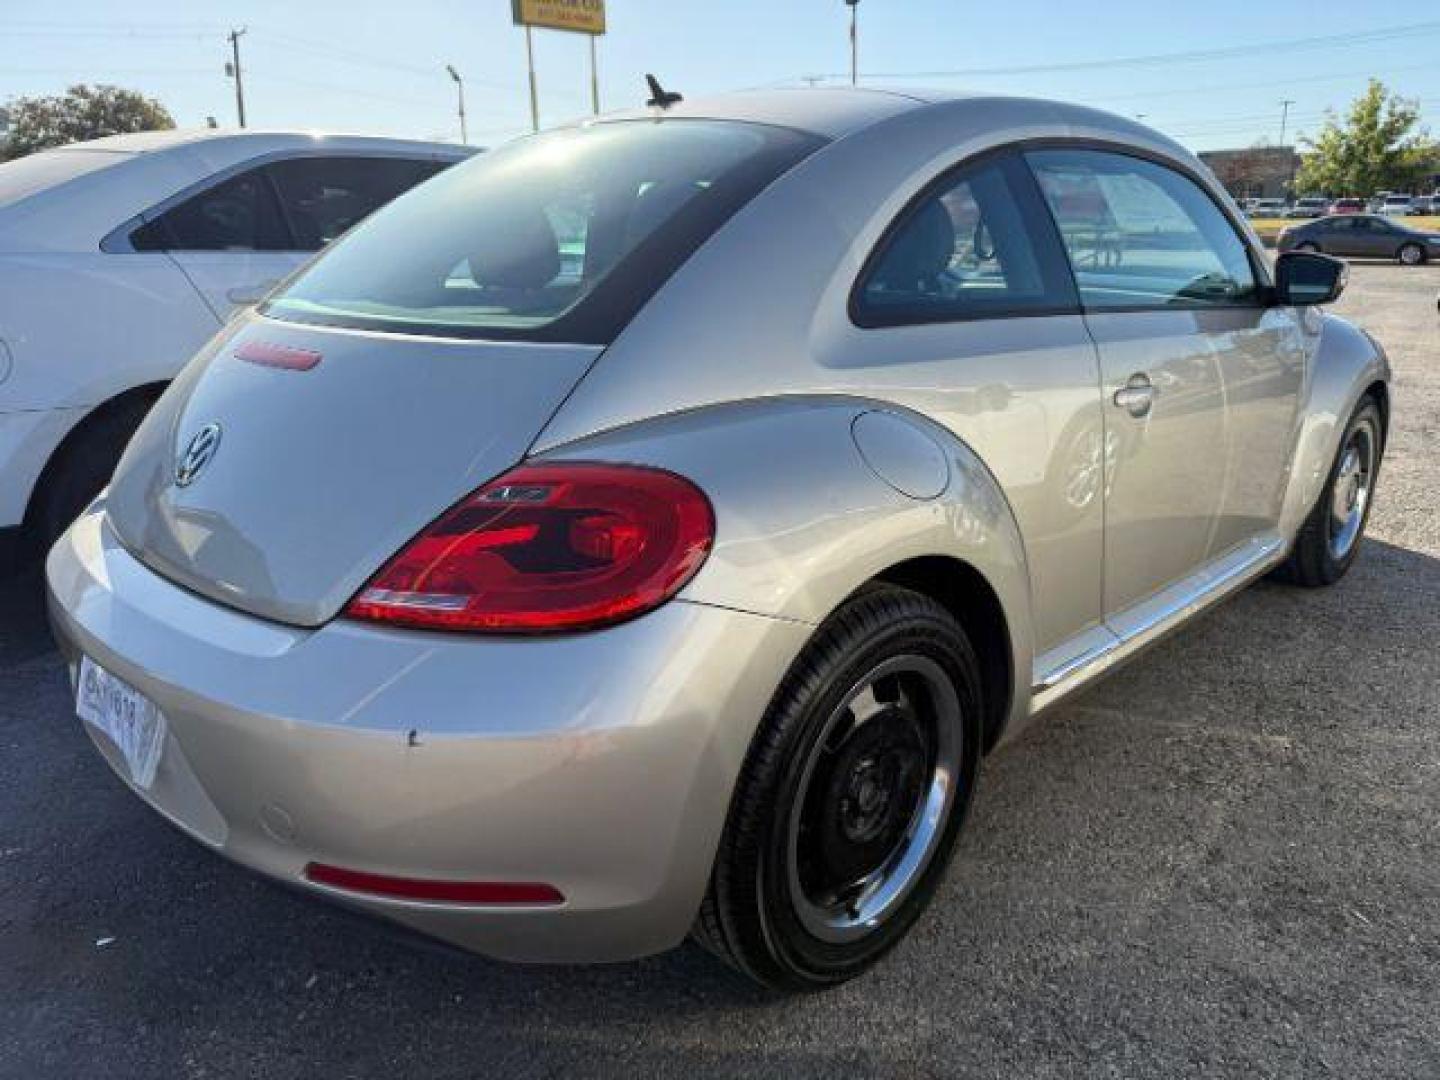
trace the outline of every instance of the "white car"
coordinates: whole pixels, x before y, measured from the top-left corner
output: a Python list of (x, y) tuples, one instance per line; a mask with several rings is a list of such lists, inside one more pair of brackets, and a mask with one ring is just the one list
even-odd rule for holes
[(41, 551), (104, 485), (128, 437), (162, 389), (188, 359), (239, 309), (254, 303), (322, 246), (374, 209), (474, 151), (455, 145), (375, 138), (274, 132), (171, 131), (117, 136), (47, 151), (0, 165), (0, 568), (23, 548)]
[(1383, 200), (1379, 209), (1379, 213), (1386, 216), (1407, 216), (1413, 204), (1412, 196), (1401, 194), (1389, 194)]

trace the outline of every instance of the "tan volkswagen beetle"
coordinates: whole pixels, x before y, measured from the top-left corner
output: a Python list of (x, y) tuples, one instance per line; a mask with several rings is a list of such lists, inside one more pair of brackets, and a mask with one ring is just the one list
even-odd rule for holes
[(744, 973), (777, 988), (821, 987), (857, 975), (900, 939), (933, 897), (973, 798), (980, 758), (1042, 710), (1237, 588), (1272, 570), (1303, 586), (1333, 583), (1357, 556), (1386, 437), (1388, 363), (1374, 340), (1317, 308), (1341, 291), (1344, 265), (1319, 254), (1283, 254), (1273, 267), (1221, 188), (1191, 155), (1153, 130), (1090, 109), (1012, 98), (817, 90), (731, 96), (610, 117), (525, 139), (447, 172), (379, 212), (196, 356), (139, 431), (108, 490), (55, 546), (48, 563), (54, 623), (72, 664), (79, 713), (103, 755), (139, 796), (204, 845), (282, 881), (492, 956), (528, 960), (622, 960), (674, 946), (691, 933)]

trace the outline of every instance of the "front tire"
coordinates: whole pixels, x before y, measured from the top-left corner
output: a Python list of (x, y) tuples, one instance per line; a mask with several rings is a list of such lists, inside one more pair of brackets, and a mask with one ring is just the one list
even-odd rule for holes
[(1289, 558), (1275, 571), (1278, 578), (1305, 587), (1331, 586), (1346, 573), (1357, 556), (1373, 502), (1374, 488), (1383, 451), (1384, 429), (1379, 407), (1373, 397), (1367, 396), (1358, 404), (1342, 437), (1328, 480), (1315, 507), (1300, 529)]
[(970, 804), (980, 758), (982, 706), (978, 660), (962, 628), (942, 606), (922, 594), (892, 586), (876, 586), (855, 595), (825, 622), (788, 672), (756, 734), (744, 764), (695, 931), (697, 941), (736, 969), (770, 989), (816, 991), (862, 973), (896, 944), (925, 909), (944, 873)]
[(1425, 263), (1426, 255), (1424, 250), (1419, 244), (1407, 243), (1400, 247), (1397, 253), (1397, 259), (1403, 266), (1417, 266)]

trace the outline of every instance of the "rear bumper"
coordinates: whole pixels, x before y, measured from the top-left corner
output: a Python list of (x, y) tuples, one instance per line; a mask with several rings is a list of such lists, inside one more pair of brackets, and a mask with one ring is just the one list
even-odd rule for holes
[[(195, 596), (152, 573), (124, 550), (103, 522), (103, 507), (87, 512), (54, 547), (47, 563), (53, 625), (73, 670), (82, 652), (141, 690), (165, 713), (169, 730), (154, 784), (139, 796), (197, 840), (262, 873), (472, 950), (511, 960), (620, 960), (670, 948), (686, 934), (703, 894), (736, 775), (756, 725), (783, 673), (811, 631), (806, 625), (677, 601), (626, 625), (594, 633), (546, 639), (492, 639), (384, 630), (340, 620), (311, 631), (252, 618)], [(366, 898), (308, 883), (301, 872), (311, 860), (396, 877), (549, 883), (566, 897), (561, 906), (487, 908)], [(102, 754), (129, 784), (124, 762), (104, 734), (90, 731)]]

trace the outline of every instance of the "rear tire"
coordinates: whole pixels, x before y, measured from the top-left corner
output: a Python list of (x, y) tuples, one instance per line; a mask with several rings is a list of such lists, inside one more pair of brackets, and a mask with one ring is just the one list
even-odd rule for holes
[(1419, 244), (1407, 243), (1398, 248), (1396, 259), (1403, 265), (1410, 266), (1417, 266), (1423, 264), (1426, 260), (1425, 250)]
[(26, 545), (32, 558), (43, 559), (60, 535), (108, 483), (129, 440), (156, 400), (158, 393), (137, 393), (106, 405), (86, 419), (62, 444), (43, 472), (27, 518)]
[(1384, 445), (1384, 428), (1379, 408), (1373, 397), (1365, 396), (1357, 406), (1342, 437), (1330, 474), (1315, 507), (1300, 529), (1289, 557), (1274, 573), (1278, 579), (1306, 587), (1331, 586), (1345, 574), (1357, 556), (1373, 502), (1375, 485)]
[(699, 943), (740, 972), (769, 988), (787, 991), (819, 990), (859, 975), (899, 942), (928, 904), (946, 869), (971, 801), (981, 750), (982, 706), (978, 660), (962, 628), (942, 606), (922, 594), (889, 585), (858, 592), (825, 622), (789, 670), (755, 735), (740, 775), (707, 892), (693, 934)]

